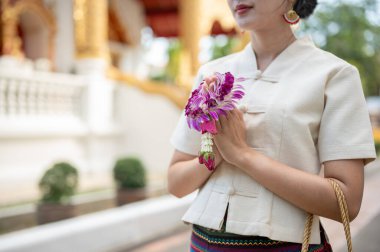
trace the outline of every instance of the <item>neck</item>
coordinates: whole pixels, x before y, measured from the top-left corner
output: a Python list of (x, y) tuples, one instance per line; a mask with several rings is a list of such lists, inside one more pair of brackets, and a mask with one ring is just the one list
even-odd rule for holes
[(296, 39), (290, 27), (287, 24), (286, 26), (282, 26), (276, 29), (267, 29), (264, 31), (251, 31), (251, 37), (252, 47), (255, 53), (257, 62), (258, 69), (264, 70), (276, 56), (282, 52), (289, 45)]

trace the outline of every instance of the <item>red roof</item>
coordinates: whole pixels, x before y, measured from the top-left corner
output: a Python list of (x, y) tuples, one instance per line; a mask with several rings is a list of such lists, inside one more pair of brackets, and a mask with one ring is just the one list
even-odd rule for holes
[[(148, 24), (152, 29), (154, 33), (157, 37), (178, 37), (180, 33), (180, 28), (179, 5), (179, 0), (140, 0), (144, 6)], [(223, 29), (220, 24), (217, 22), (213, 25), (211, 33), (212, 35), (223, 34), (234, 34), (237, 32), (233, 29), (228, 31)]]

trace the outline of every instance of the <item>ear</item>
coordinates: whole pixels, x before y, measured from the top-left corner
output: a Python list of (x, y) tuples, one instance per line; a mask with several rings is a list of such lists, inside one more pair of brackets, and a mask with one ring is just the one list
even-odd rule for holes
[(286, 7), (287, 5), (286, 9), (287, 11), (292, 9), (296, 2), (296, 0), (286, 0)]
[(284, 0), (281, 6), (281, 10), (283, 13), (281, 14), (285, 14), (290, 10), (291, 10), (293, 5), (292, 4), (293, 1), (291, 0)]

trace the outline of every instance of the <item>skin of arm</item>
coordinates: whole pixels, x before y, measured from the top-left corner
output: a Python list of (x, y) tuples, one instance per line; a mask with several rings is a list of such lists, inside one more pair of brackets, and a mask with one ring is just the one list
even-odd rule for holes
[(332, 219), (341, 222), (340, 212), (334, 190), (326, 178), (332, 178), (336, 180), (341, 187), (346, 199), (349, 212), (350, 220), (354, 220), (359, 212), (362, 200), (364, 181), (364, 164), (362, 159), (356, 159), (334, 160), (324, 162), (324, 178), (287, 165), (270, 158), (248, 146), (246, 142), (245, 126), (242, 112), (237, 109), (228, 112), (226, 116), (222, 116), (217, 123), (218, 134), (213, 138), (216, 146), (225, 161), (230, 163), (243, 171), (263, 186), (285, 200), (310, 213)]
[[(197, 156), (192, 155), (176, 150), (175, 150), (170, 163), (167, 176), (168, 180), (168, 189), (169, 193), (179, 198), (183, 197), (191, 193), (201, 187), (205, 183), (215, 170), (210, 172), (205, 165), (199, 163)], [(214, 145), (213, 149), (215, 156), (215, 163), (216, 169), (222, 161), (221, 155)]]

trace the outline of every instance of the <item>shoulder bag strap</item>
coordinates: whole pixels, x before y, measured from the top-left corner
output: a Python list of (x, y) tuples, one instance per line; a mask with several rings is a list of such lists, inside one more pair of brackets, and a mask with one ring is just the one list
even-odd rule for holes
[[(332, 178), (328, 178), (328, 180), (332, 186), (335, 192), (335, 194), (337, 198), (340, 211), (341, 215), (341, 217), (344, 228), (347, 244), (348, 252), (352, 252), (352, 245), (349, 221), (349, 217), (347, 204), (342, 190), (338, 183), (333, 179)], [(313, 219), (313, 215), (309, 213), (305, 224), (304, 234), (301, 252), (307, 252), (309, 244), (310, 238)]]

